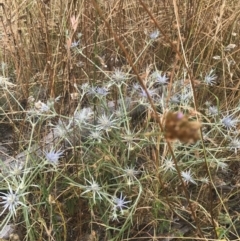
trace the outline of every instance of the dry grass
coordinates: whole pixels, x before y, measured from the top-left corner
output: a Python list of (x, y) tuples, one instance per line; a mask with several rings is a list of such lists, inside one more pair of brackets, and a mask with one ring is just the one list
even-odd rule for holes
[[(34, 1), (30, 0), (5, 0), (0, 6), (0, 33), (1, 40), (0, 55), (2, 64), (1, 75), (0, 103), (1, 125), (6, 125), (12, 132), (12, 144), (7, 145), (12, 157), (36, 144), (45, 145), (41, 141), (51, 128), (48, 123), (57, 124), (59, 119), (70, 120), (77, 109), (92, 106), (96, 114), (96, 121), (100, 114), (99, 106), (106, 106), (112, 100), (116, 109), (118, 99), (134, 96), (133, 83), (139, 82), (144, 88), (148, 86), (148, 78), (157, 69), (163, 71), (169, 79), (169, 83), (159, 91), (164, 98), (161, 104), (148, 95), (148, 102), (154, 105), (144, 117), (132, 116), (136, 122), (127, 121), (122, 123), (123, 133), (114, 132), (104, 137), (110, 141), (103, 145), (96, 145), (82, 138), (82, 131), (76, 131), (70, 145), (64, 140), (64, 158), (60, 169), (48, 172), (38, 162), (37, 157), (29, 157), (36, 166), (26, 189), (30, 194), (25, 200), (29, 209), (19, 210), (17, 217), (8, 221), (14, 223), (21, 240), (197, 240), (240, 240), (238, 203), (239, 196), (239, 157), (228, 147), (231, 140), (239, 137), (239, 123), (234, 130), (227, 130), (221, 125), (223, 116), (230, 114), (239, 119), (239, 103), (240, 73), (238, 65), (239, 59), (239, 27), (240, 2), (236, 0), (223, 1), (159, 0), (140, 1), (136, 0), (99, 1), (49, 0)], [(178, 142), (171, 142), (162, 135), (164, 128), (162, 121), (169, 110), (187, 113), (191, 123), (202, 123), (201, 140), (190, 145)], [(123, 190), (132, 206), (121, 217), (119, 222), (110, 220), (109, 196), (104, 197), (105, 201), (94, 203), (89, 192), (82, 198), (84, 187), (91, 178), (98, 181), (110, 195), (116, 195)], [(93, 86), (106, 86), (117, 68), (132, 76), (124, 87), (113, 86), (105, 102), (86, 94), (77, 100), (72, 96), (78, 96), (81, 84), (88, 83)], [(30, 110), (39, 100), (45, 103), (58, 97), (62, 97), (54, 105), (54, 115), (38, 121), (36, 125), (28, 119)], [(125, 167), (132, 164), (139, 171), (132, 187), (124, 182), (128, 179), (121, 176)], [(172, 105), (170, 100), (175, 94), (184, 98), (188, 89), (191, 93), (191, 100)], [(191, 170), (198, 185), (187, 184), (180, 172)], [(216, 75), (215, 84), (208, 84), (203, 80), (213, 68)], [(135, 149), (130, 149), (125, 130), (133, 132)], [(207, 107), (215, 105), (219, 112), (217, 117), (208, 114)], [(174, 174), (167, 169), (165, 161), (169, 159), (173, 162)], [(155, 40), (150, 40), (149, 34), (158, 29), (160, 36)], [(205, 183), (199, 179), (206, 176), (209, 182)], [(1, 188), (6, 189), (8, 181), (4, 183)], [(30, 96), (34, 96), (34, 102), (30, 101)], [(3, 135), (1, 142), (6, 142)], [(8, 87), (2, 85), (3, 81)], [(34, 185), (39, 185), (37, 190)], [(206, 105), (206, 101), (212, 104)]]

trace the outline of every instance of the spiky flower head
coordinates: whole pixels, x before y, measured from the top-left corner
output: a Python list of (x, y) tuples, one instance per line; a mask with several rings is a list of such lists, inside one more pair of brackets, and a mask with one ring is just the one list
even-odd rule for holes
[(78, 111), (74, 114), (74, 117), (78, 124), (81, 125), (83, 123), (85, 123), (89, 121), (93, 118), (94, 113), (91, 108), (84, 108)]
[(56, 137), (64, 138), (68, 136), (69, 136), (69, 135), (72, 131), (71, 127), (71, 123), (67, 124), (63, 121), (59, 119), (58, 124), (55, 125), (51, 124), (49, 124), (55, 128), (53, 128), (54, 132), (54, 135), (58, 136)]
[(176, 94), (174, 95), (170, 98), (170, 102), (173, 104), (179, 104), (181, 102), (180, 97), (180, 96)]
[(17, 160), (15, 161), (12, 163), (11, 162), (10, 169), (10, 174), (15, 175), (13, 176), (18, 176), (22, 174), (23, 173), (24, 163)]
[(166, 158), (164, 161), (162, 168), (163, 168), (164, 173), (169, 172), (167, 171), (171, 172), (175, 172), (176, 170), (175, 165), (172, 159), (173, 158)]
[(215, 106), (209, 106), (208, 111), (209, 115), (215, 116), (218, 115), (218, 108)]
[(90, 184), (89, 186), (85, 186), (86, 191), (85, 189), (84, 193), (83, 191), (81, 195), (83, 195), (89, 192), (91, 192), (93, 196), (93, 202), (96, 203), (96, 194), (101, 201), (102, 197), (102, 193), (103, 194), (101, 190), (102, 190), (101, 186), (92, 178), (92, 181), (90, 181), (86, 179), (85, 180)]
[(216, 84), (215, 79), (216, 81), (217, 77), (214, 73), (214, 71), (212, 68), (209, 73), (205, 76), (204, 81), (207, 85), (211, 85)]
[(126, 167), (124, 170), (126, 176), (133, 180), (135, 177), (136, 179), (136, 175), (137, 175), (141, 172), (136, 170), (135, 171), (134, 167)]
[(80, 42), (80, 40), (76, 41), (73, 41), (71, 44), (71, 48), (77, 48), (79, 46)]
[(238, 122), (235, 118), (234, 120), (231, 116), (225, 116), (221, 121), (222, 125), (226, 128), (229, 129), (236, 128), (236, 126)]
[(118, 123), (119, 125), (118, 121), (119, 123), (118, 119), (114, 119), (113, 116), (114, 115), (108, 116), (106, 114), (102, 114), (99, 118), (98, 116), (98, 121), (97, 130), (102, 130), (107, 132), (111, 131), (114, 128), (118, 128)]
[(215, 158), (212, 163), (212, 166), (216, 167), (217, 172), (219, 169), (220, 167), (222, 171), (227, 171), (228, 167), (228, 164), (226, 163), (226, 159), (222, 158)]
[[(153, 88), (146, 88), (148, 93), (149, 94), (151, 98), (157, 97), (158, 96), (157, 89)], [(140, 90), (139, 94), (141, 98), (147, 99), (147, 94), (145, 90), (141, 87), (140, 86)]]
[(181, 174), (182, 177), (184, 182), (188, 184), (190, 182), (194, 184), (197, 184), (193, 178), (191, 172), (190, 168), (188, 171), (182, 171)]
[(151, 40), (155, 40), (159, 37), (160, 33), (159, 30), (156, 30), (152, 32), (149, 34), (149, 36)]
[(127, 73), (124, 72), (119, 69), (115, 69), (115, 70), (111, 76), (111, 79), (114, 81), (112, 82), (118, 86), (121, 86), (122, 84), (126, 85), (126, 80), (129, 78)]
[(233, 139), (232, 139), (228, 146), (229, 146), (230, 151), (231, 150), (234, 150), (234, 153), (237, 154), (237, 152), (240, 148), (240, 139), (239, 138), (235, 138)]
[(50, 152), (45, 152), (45, 157), (48, 162), (49, 163), (56, 166), (59, 164), (59, 160), (63, 153), (63, 151), (59, 150), (58, 151), (52, 150), (48, 151)]
[(14, 216), (16, 216), (16, 209), (19, 205), (24, 206), (26, 205), (20, 201), (20, 197), (25, 195), (28, 193), (19, 193), (19, 188), (15, 193), (12, 189), (9, 184), (9, 191), (6, 193), (0, 192), (0, 194), (3, 196), (0, 196), (0, 201), (1, 199), (4, 200), (0, 202), (0, 204), (3, 204), (3, 210), (0, 215), (1, 216), (8, 208), (9, 213)]
[(169, 79), (166, 74), (163, 74), (162, 71), (154, 71), (151, 76), (153, 80), (156, 84), (163, 85), (169, 84), (168, 83), (168, 79)]
[(205, 177), (202, 177), (198, 180), (201, 182), (205, 184), (209, 184), (209, 179), (206, 175)]
[(123, 209), (125, 208), (129, 208), (128, 207), (126, 204), (132, 201), (125, 201), (126, 197), (127, 196), (123, 197), (122, 191), (119, 198), (115, 197), (113, 197), (113, 202), (114, 204), (113, 209), (115, 210), (119, 209), (121, 212), (122, 213), (123, 213)]
[(95, 131), (91, 131), (89, 135), (88, 134), (88, 139), (92, 141), (97, 141), (95, 142), (101, 143), (101, 142), (104, 138), (102, 136), (103, 132), (102, 134), (102, 131), (96, 130)]
[(98, 96), (99, 97), (103, 97), (108, 95), (109, 93), (109, 91), (107, 87), (98, 87), (96, 88), (96, 92)]

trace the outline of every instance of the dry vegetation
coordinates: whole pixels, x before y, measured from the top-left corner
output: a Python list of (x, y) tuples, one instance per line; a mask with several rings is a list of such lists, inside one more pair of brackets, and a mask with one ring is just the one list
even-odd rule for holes
[(240, 145), (239, 122), (240, 112), (239, 89), (240, 84), (239, 55), (240, 4), (239, 0), (203, 0), (199, 1), (185, 0), (98, 0), (79, 1), (75, 0), (6, 0), (0, 4), (0, 63), (0, 150), (1, 154), (0, 191), (0, 238), (13, 240), (82, 241), (115, 240), (240, 240), (239, 200), (240, 170), (239, 155)]

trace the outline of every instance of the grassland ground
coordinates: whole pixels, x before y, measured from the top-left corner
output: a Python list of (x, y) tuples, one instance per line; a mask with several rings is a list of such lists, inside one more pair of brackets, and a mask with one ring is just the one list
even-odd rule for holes
[(239, 201), (240, 195), (239, 186), (240, 112), (239, 89), (240, 83), (239, 56), (239, 26), (240, 2), (236, 0), (193, 1), (171, 0), (121, 0), (117, 1), (93, 0), (86, 1), (66, 0), (6, 0), (0, 4), (0, 183), (0, 240), (88, 241), (177, 240), (240, 240)]

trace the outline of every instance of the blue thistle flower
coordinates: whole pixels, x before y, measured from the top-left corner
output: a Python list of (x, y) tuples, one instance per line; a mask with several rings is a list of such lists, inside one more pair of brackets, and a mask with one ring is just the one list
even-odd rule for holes
[(18, 188), (15, 193), (9, 185), (9, 192), (7, 193), (0, 192), (0, 193), (2, 196), (0, 197), (3, 201), (0, 202), (0, 204), (3, 204), (4, 208), (0, 215), (1, 216), (8, 208), (8, 210), (12, 216), (13, 215), (16, 216), (16, 210), (17, 206), (22, 205), (20, 206), (25, 206), (25, 204), (20, 201), (19, 202), (20, 197), (28, 193), (19, 193), (19, 188)]
[(190, 168), (188, 171), (182, 171), (181, 174), (182, 178), (184, 181), (185, 182), (188, 184), (190, 182), (194, 184), (197, 184), (193, 178), (191, 172)]
[(58, 151), (50, 150), (49, 152), (45, 152), (45, 156), (47, 161), (51, 164), (55, 165), (56, 167), (59, 163), (59, 160), (63, 153), (63, 151), (59, 150)]
[(123, 84), (127, 85), (125, 84), (127, 83), (125, 83), (128, 78), (128, 74), (118, 69), (115, 69), (115, 70), (111, 77), (113, 81), (113, 83), (119, 86), (121, 86)]
[(229, 148), (230, 150), (234, 150), (234, 152), (236, 155), (239, 148), (240, 150), (240, 139), (238, 138), (234, 138), (234, 140), (233, 138), (229, 144)]
[(209, 74), (206, 75), (204, 79), (204, 82), (208, 85), (212, 85), (217, 83), (215, 81), (217, 77), (214, 73), (214, 71), (212, 68), (209, 73)]
[(119, 198), (115, 197), (113, 197), (113, 201), (114, 205), (113, 209), (115, 210), (118, 209), (122, 212), (120, 213), (123, 213), (123, 208), (129, 208), (125, 205), (130, 202), (132, 201), (125, 201), (126, 195), (124, 198), (121, 191), (121, 194)]
[(168, 84), (168, 80), (169, 78), (165, 75), (167, 74), (162, 74), (162, 72), (160, 71), (156, 71), (154, 72), (153, 72), (151, 76), (155, 82), (155, 83), (160, 85), (164, 85)]
[(238, 121), (233, 119), (232, 117), (228, 116), (224, 117), (221, 121), (222, 125), (226, 128), (229, 129), (236, 128), (236, 126), (238, 122)]
[(159, 36), (160, 33), (159, 30), (156, 30), (152, 32), (149, 34), (149, 36), (151, 39), (152, 40), (156, 40)]
[(209, 106), (208, 111), (210, 115), (214, 116), (218, 115), (218, 108), (215, 106)]

